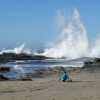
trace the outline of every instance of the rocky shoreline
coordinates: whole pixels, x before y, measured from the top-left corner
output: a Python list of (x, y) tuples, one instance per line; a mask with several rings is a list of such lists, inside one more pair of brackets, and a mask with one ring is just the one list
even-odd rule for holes
[(4, 54), (0, 54), (0, 63), (11, 62), (18, 60), (41, 60), (48, 59), (50, 57), (46, 57), (41, 55), (31, 55), (22, 53), (22, 54), (8, 53), (2, 53)]
[[(84, 66), (80, 68), (66, 67), (63, 68), (68, 72), (70, 77), (69, 78), (73, 80), (69, 82), (68, 81), (64, 82), (59, 82), (59, 74), (63, 67), (64, 66), (59, 66), (52, 68), (51, 67), (46, 69), (38, 70), (36, 70), (31, 73), (24, 74), (20, 76), (15, 79), (2, 79), (0, 82), (0, 100), (38, 100), (67, 100), (65, 99), (72, 100), (100, 100), (100, 69), (99, 65), (100, 65), (99, 59), (96, 59), (96, 60), (85, 62)], [(4, 69), (6, 70), (5, 66), (1, 66), (3, 67), (0, 69)], [(0, 75), (1, 78), (4, 76)], [(97, 71), (95, 70), (98, 69)]]
[[(31, 73), (25, 73), (25, 74), (18, 77), (14, 79), (9, 79), (6, 77), (4, 77), (1, 73), (0, 75), (0, 79), (1, 81), (4, 80), (2, 81), (7, 80), (17, 80), (26, 81), (30, 81), (34, 78), (43, 78), (48, 77), (52, 75), (59, 75), (60, 71), (61, 73), (62, 68), (68, 72), (69, 73), (85, 72), (92, 72), (92, 73), (96, 72), (100, 72), (100, 59), (98, 58), (94, 58), (94, 60), (90, 61), (84, 61), (84, 66), (82, 67), (66, 67), (60, 66), (52, 67), (54, 68), (49, 67), (46, 69), (42, 69), (35, 71), (34, 71)], [(10, 67), (2, 66), (0, 68), (0, 73), (8, 71), (10, 71)]]

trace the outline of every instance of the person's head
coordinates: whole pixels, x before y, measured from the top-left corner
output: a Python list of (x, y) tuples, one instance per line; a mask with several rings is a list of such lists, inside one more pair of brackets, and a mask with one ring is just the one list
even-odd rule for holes
[(66, 73), (65, 69), (64, 72), (65, 73)]

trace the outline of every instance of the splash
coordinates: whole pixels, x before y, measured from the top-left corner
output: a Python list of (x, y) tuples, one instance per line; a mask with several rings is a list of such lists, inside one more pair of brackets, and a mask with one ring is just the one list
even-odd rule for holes
[(15, 48), (11, 50), (11, 49), (6, 50), (2, 50), (0, 53), (1, 54), (5, 53), (9, 53), (22, 54), (20, 53), (32, 54), (32, 53), (29, 48), (28, 50), (25, 46), (25, 43), (24, 43), (18, 47), (15, 47)]
[(91, 57), (97, 57), (99, 56), (100, 58), (100, 49), (99, 45), (100, 41), (100, 38), (95, 41), (94, 46), (93, 45), (90, 49), (89, 46), (88, 39), (86, 30), (83, 24), (80, 19), (80, 15), (77, 9), (74, 9), (73, 13), (69, 16), (68, 17), (65, 11), (64, 12), (60, 11), (61, 12), (57, 13), (56, 19), (57, 26), (59, 30), (60, 34), (59, 35), (58, 42), (56, 43), (50, 43), (50, 46), (49, 43), (47, 48), (46, 48), (44, 53), (43, 54), (43, 55), (51, 57), (60, 58), (73, 58), (88, 57), (88, 56)]
[(58, 35), (58, 40), (54, 43), (48, 43), (46, 48), (43, 53), (39, 53), (35, 51), (33, 53), (29, 48), (28, 50), (25, 46), (25, 43), (20, 46), (15, 48), (12, 50), (2, 50), (0, 53), (0, 54), (7, 53), (14, 53), (19, 54), (23, 53), (35, 55), (41, 55), (49, 57), (60, 58), (68, 58), (68, 59), (72, 58), (89, 57), (100, 57), (100, 45), (99, 47), (100, 40), (100, 36), (98, 36), (98, 39), (97, 37), (91, 47), (90, 44), (88, 41), (88, 35), (86, 30), (85, 27), (81, 21), (80, 16), (80, 15), (77, 9), (74, 9), (73, 13), (69, 15), (68, 16), (65, 10), (63, 11), (58, 11), (56, 16), (55, 19), (56, 19), (55, 21), (56, 29), (57, 29), (59, 34)]
[(100, 36), (98, 36), (94, 41), (92, 48), (91, 47), (89, 56), (92, 57), (90, 56), (95, 57), (100, 57)]
[(19, 71), (24, 74), (25, 72), (26, 71), (22, 68), (23, 67), (19, 65), (15, 65), (14, 64), (13, 69)]

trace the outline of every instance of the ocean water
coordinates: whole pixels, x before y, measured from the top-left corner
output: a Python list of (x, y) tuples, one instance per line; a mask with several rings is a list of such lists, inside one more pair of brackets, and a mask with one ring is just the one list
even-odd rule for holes
[(57, 66), (70, 67), (68, 66), (73, 67), (82, 67), (83, 65), (83, 61), (79, 60), (73, 60), (59, 59), (48, 59), (46, 60), (34, 60), (20, 61), (11, 62), (5, 63), (0, 64), (0, 66), (9, 66), (11, 68), (9, 72), (3, 73), (2, 74), (7, 77), (10, 78), (15, 78), (26, 73), (30, 73), (37, 70), (37, 71), (43, 69), (45, 69), (49, 67), (56, 67)]

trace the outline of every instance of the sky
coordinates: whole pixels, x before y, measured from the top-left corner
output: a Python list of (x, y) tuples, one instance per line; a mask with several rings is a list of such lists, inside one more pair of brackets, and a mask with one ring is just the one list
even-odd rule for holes
[(50, 41), (54, 41), (56, 38), (57, 33), (56, 33), (54, 25), (55, 17), (57, 11), (62, 10), (66, 10), (66, 12), (71, 13), (75, 7), (78, 11), (79, 11), (81, 19), (85, 26), (88, 34), (89, 41), (93, 40), (100, 32), (100, 9), (100, 0), (0, 0), (0, 49), (7, 48), (13, 48), (22, 44), (22, 43), (26, 43), (27, 46), (31, 48), (35, 48), (39, 49), (40, 48), (44, 48), (46, 42)]

